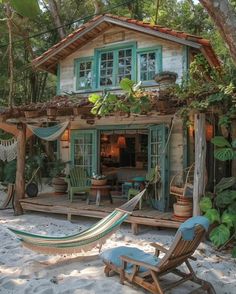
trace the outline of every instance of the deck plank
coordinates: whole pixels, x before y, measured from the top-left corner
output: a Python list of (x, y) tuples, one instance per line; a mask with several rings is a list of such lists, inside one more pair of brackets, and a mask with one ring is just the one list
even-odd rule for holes
[[(24, 211), (38, 211), (48, 213), (64, 214), (70, 219), (72, 215), (90, 217), (98, 218), (102, 218), (106, 216), (110, 213), (117, 207), (121, 206), (125, 201), (125, 199), (119, 199), (115, 198), (113, 204), (112, 204), (107, 200), (102, 201), (100, 207), (93, 204), (88, 205), (84, 200), (80, 199), (76, 199), (72, 203), (68, 200), (67, 195), (58, 195), (54, 193), (43, 193), (34, 198), (27, 198), (20, 200), (21, 204)], [(157, 210), (153, 209), (149, 207), (145, 207), (141, 210), (134, 210), (132, 215), (125, 221), (132, 224), (152, 226), (153, 227), (178, 228), (181, 223), (172, 219), (172, 212), (161, 212)]]

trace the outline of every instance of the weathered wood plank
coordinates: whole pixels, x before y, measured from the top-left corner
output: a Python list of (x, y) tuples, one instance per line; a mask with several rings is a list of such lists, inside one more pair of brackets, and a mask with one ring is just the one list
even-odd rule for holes
[(195, 114), (194, 120), (195, 136), (195, 163), (194, 178), (193, 199), (193, 215), (195, 216), (200, 215), (200, 209), (199, 204), (200, 198), (204, 195), (205, 191), (205, 173), (206, 165), (205, 167), (206, 153), (206, 148), (205, 127), (205, 114), (203, 113), (198, 113), (200, 114)]
[[(66, 215), (69, 221), (73, 215), (78, 216), (98, 218), (102, 218), (106, 216), (115, 209), (118, 203), (111, 205), (110, 203), (106, 205), (97, 207), (96, 205), (89, 205), (85, 204), (81, 201), (79, 203), (72, 203), (67, 200), (64, 196), (54, 196), (44, 195), (31, 199), (21, 199), (21, 204), (24, 210), (38, 211), (42, 212), (51, 213), (61, 214)], [(140, 210), (134, 211), (132, 215), (125, 221), (132, 224), (132, 230), (136, 235), (138, 232), (138, 225), (145, 225), (155, 227), (178, 228), (181, 223), (176, 221), (171, 220), (171, 213), (162, 213), (156, 210), (149, 208), (141, 211)]]
[(15, 215), (19, 215), (23, 213), (23, 211), (19, 201), (25, 197), (25, 164), (26, 144), (26, 125), (22, 123), (18, 125), (18, 128), (19, 132), (17, 138), (17, 162), (16, 179), (15, 186), (16, 192), (15, 190), (14, 205), (14, 211)]

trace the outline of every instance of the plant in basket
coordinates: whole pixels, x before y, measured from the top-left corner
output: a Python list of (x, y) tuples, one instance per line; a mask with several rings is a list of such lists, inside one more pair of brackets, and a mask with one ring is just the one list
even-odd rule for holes
[(92, 185), (98, 185), (103, 186), (101, 185), (106, 185), (107, 181), (107, 179), (105, 175), (101, 175), (99, 174), (93, 173), (91, 179), (91, 180)]

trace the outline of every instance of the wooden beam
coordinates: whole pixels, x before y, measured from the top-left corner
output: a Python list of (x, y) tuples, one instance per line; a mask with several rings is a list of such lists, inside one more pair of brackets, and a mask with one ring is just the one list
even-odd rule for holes
[(18, 130), (19, 132), (17, 138), (17, 165), (16, 178), (15, 189), (16, 189), (14, 201), (14, 213), (15, 215), (19, 215), (23, 214), (23, 210), (20, 203), (20, 199), (23, 199), (25, 195), (25, 165), (26, 145), (26, 125), (22, 123), (21, 123), (19, 124), (18, 125)]
[(195, 114), (194, 118), (195, 140), (195, 164), (194, 177), (193, 198), (193, 216), (201, 215), (200, 214), (200, 209), (199, 204), (200, 198), (204, 195), (205, 191), (205, 172), (206, 148), (205, 127), (205, 114), (203, 113), (197, 113), (199, 114)]

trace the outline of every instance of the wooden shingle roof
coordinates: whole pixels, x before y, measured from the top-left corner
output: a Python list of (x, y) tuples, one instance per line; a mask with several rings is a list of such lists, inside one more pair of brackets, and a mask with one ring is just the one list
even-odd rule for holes
[(199, 36), (192, 35), (184, 32), (175, 30), (161, 26), (148, 23), (133, 19), (110, 14), (103, 14), (95, 17), (91, 20), (83, 25), (56, 44), (50, 48), (40, 56), (33, 60), (33, 64), (34, 66), (52, 73), (56, 73), (56, 69), (58, 61), (63, 59), (80, 48), (99, 35), (103, 33), (115, 25), (123, 27), (161, 38), (192, 47), (202, 52), (212, 67), (220, 67), (221, 64), (212, 47), (210, 41)]

